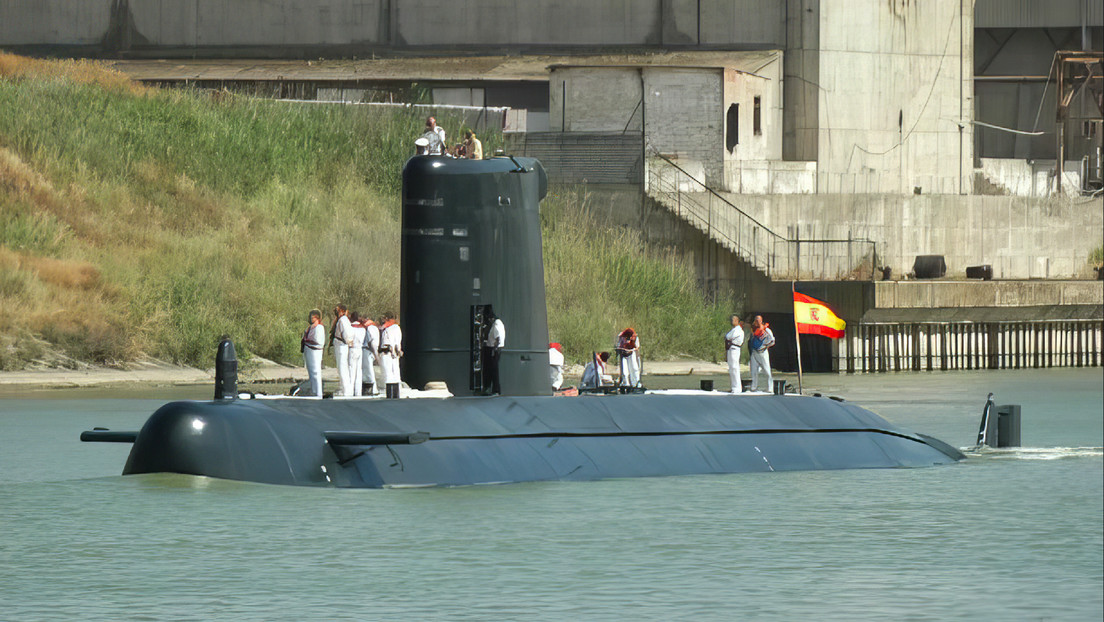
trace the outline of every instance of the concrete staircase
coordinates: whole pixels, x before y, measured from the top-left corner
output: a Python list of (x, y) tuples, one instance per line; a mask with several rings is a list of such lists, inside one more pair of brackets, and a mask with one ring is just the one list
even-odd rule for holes
[(813, 240), (789, 239), (774, 232), (706, 186), (693, 175), (666, 157), (656, 154), (647, 160), (646, 191), (650, 198), (742, 259), (766, 277), (776, 281), (797, 280), (831, 281), (836, 280), (868, 280), (872, 278), (876, 255), (875, 244), (868, 240)]

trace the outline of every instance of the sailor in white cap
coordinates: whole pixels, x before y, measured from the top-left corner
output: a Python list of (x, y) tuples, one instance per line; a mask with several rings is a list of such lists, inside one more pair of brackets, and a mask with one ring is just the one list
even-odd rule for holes
[(429, 144), (429, 139), (423, 136), (415, 140), (415, 144), (416, 150), (415, 155), (426, 155)]

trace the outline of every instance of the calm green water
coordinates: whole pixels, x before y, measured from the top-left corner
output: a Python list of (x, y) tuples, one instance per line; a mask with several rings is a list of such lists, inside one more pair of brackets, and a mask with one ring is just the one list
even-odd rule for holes
[[(100, 390), (0, 395), (0, 620), (626, 620), (1101, 620), (1104, 610), (1104, 372), (1096, 369), (812, 377), (805, 388), (847, 397), (913, 429), (962, 447), (973, 445), (986, 392), (994, 391), (997, 402), (1022, 404), (1024, 450), (978, 453), (962, 464), (937, 468), (684, 477), (412, 490), (336, 490), (270, 486), (179, 476), (119, 476), (129, 445), (78, 443), (79, 432), (95, 425), (132, 430), (169, 397), (208, 397), (209, 388), (138, 394), (124, 400)], [(665, 385), (697, 385), (697, 378), (667, 379)]]

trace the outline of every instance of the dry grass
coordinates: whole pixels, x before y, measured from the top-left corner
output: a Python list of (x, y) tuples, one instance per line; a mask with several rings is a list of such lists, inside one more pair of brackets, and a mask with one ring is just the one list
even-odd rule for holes
[[(0, 54), (0, 332), (0, 366), (8, 370), (37, 358), (44, 340), (76, 361), (116, 364), (144, 355), (208, 368), (220, 335), (232, 335), (244, 360), (251, 352), (276, 361), (299, 362), (298, 338), (308, 310), (342, 303), (375, 317), (399, 309), (399, 173), (409, 154), (409, 138), (421, 128), (421, 115), (335, 106), (303, 106), (231, 96), (216, 99), (193, 92), (164, 92), (136, 87), (119, 74), (89, 61), (41, 61)], [(723, 312), (702, 304), (691, 269), (674, 257), (652, 253), (627, 233), (600, 227), (587, 217), (585, 196), (554, 196), (543, 213), (550, 325), (554, 337), (575, 353), (608, 348), (617, 329), (633, 324), (645, 337), (650, 357), (682, 353), (705, 356)], [(676, 341), (668, 336), (676, 323), (697, 336)], [(484, 136), (485, 152), (501, 142), (501, 135)]]
[(111, 91), (119, 91), (135, 94), (146, 94), (152, 90), (133, 81), (126, 75), (110, 68), (101, 62), (87, 59), (47, 60), (32, 58), (0, 52), (0, 79), (18, 80), (25, 79), (61, 78), (80, 84), (95, 85)]

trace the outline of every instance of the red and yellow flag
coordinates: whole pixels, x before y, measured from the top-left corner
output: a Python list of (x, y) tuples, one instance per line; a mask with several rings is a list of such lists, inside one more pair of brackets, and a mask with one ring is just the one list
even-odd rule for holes
[(809, 334), (820, 335), (835, 339), (841, 338), (844, 334), (845, 323), (823, 302), (805, 295), (794, 292), (794, 311), (796, 328), (799, 334)]

